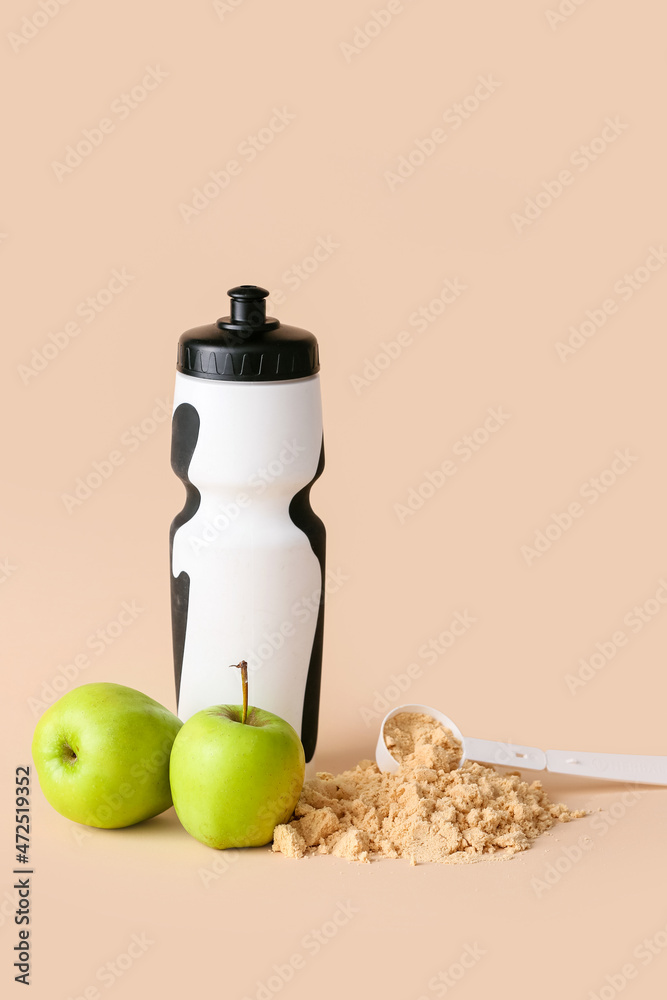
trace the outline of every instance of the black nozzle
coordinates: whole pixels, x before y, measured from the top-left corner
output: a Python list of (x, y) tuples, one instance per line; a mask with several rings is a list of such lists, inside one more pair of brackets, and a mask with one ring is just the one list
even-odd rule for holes
[(279, 324), (278, 320), (266, 317), (266, 298), (269, 294), (268, 290), (254, 285), (239, 285), (227, 291), (230, 298), (230, 315), (218, 321), (218, 325), (223, 329), (234, 331), (248, 335), (257, 331), (264, 331), (277, 328)]
[(228, 294), (231, 299), (231, 320), (235, 323), (253, 326), (262, 326), (266, 317), (266, 305), (265, 300), (269, 293), (266, 289), (251, 285), (241, 285), (229, 290)]

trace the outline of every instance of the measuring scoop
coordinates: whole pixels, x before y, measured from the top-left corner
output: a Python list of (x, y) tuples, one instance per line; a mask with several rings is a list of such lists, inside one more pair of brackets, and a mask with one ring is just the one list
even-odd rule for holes
[(649, 756), (630, 754), (618, 754), (557, 750), (544, 751), (535, 747), (503, 742), (464, 737), (453, 721), (436, 709), (425, 705), (407, 704), (392, 709), (382, 721), (376, 751), (376, 762), (381, 771), (396, 772), (400, 766), (386, 745), (384, 729), (387, 722), (396, 715), (406, 712), (428, 715), (450, 730), (463, 747), (459, 767), (467, 760), (494, 765), (533, 770), (636, 783), (667, 785), (667, 756)]

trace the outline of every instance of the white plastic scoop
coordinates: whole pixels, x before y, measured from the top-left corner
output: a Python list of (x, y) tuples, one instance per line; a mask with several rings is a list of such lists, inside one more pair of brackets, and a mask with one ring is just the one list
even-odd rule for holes
[(423, 713), (435, 719), (452, 732), (462, 745), (462, 755), (459, 767), (467, 760), (495, 765), (573, 775), (636, 783), (667, 785), (667, 756), (651, 756), (555, 750), (544, 751), (536, 747), (464, 737), (453, 721), (436, 709), (424, 705), (406, 704), (392, 709), (385, 717), (381, 725), (376, 751), (376, 762), (381, 771), (396, 772), (400, 766), (385, 744), (384, 728), (389, 719), (403, 712)]

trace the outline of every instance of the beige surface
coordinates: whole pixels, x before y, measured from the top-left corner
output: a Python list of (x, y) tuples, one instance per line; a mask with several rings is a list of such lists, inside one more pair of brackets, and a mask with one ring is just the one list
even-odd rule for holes
[[(4, 678), (3, 824), (9, 817), (14, 767), (29, 760), (33, 698), (79, 655), (73, 683), (108, 679), (130, 684), (173, 706), (166, 532), (183, 494), (169, 467), (169, 409), (176, 339), (183, 329), (218, 317), (231, 284), (256, 281), (272, 289), (280, 318), (316, 331), (321, 344), (328, 469), (312, 495), (329, 531), (329, 566), (339, 574), (328, 602), (319, 766), (335, 772), (372, 753), (377, 732), (372, 703), (415, 663), (404, 700), (432, 702), (472, 735), (578, 749), (667, 754), (664, 724), (667, 573), (665, 513), (665, 267), (664, 15), (656, 3), (584, 2), (550, 26), (547, 4), (378, 3), (393, 19), (355, 53), (373, 4), (237, 1), (232, 4), (68, 3), (23, 45), (13, 37), (40, 6), (15, 0), (4, 6), (5, 179), (0, 225), (4, 296), (2, 552), (2, 603)], [(138, 829), (84, 836), (34, 796), (34, 986), (35, 998), (163, 996), (253, 997), (296, 954), (297, 972), (272, 997), (338, 996), (344, 969), (356, 971), (351, 997), (615, 997), (633, 963), (624, 997), (661, 997), (667, 968), (664, 841), (667, 795), (662, 790), (549, 779), (550, 795), (602, 812), (562, 828), (510, 863), (433, 868), (388, 861), (358, 868), (329, 857), (294, 863), (263, 850), (217, 856), (187, 836), (171, 813)], [(2, 981), (11, 981), (11, 827), (3, 827)], [(113, 473), (69, 513), (62, 496), (114, 451)], [(521, 550), (573, 503), (580, 516), (537, 558)], [(87, 638), (115, 621), (125, 601), (141, 609), (99, 655)], [(442, 485), (413, 515), (395, 509), (439, 466)], [(114, 269), (132, 277), (94, 319), (81, 303), (109, 285)], [(94, 128), (98, 146), (70, 174), (53, 165)], [(563, 361), (556, 348), (586, 322), (588, 309), (604, 324)], [(102, 969), (128, 950), (133, 933), (152, 941), (119, 978)], [(228, 169), (227, 187), (193, 215), (194, 190)], [(409, 317), (441, 293), (448, 304), (419, 329)], [(61, 331), (62, 350), (38, 372), (24, 370)], [(249, 162), (245, 137), (273, 127), (272, 141)], [(385, 349), (399, 355), (371, 382), (367, 362)], [(470, 458), (463, 439), (487, 420), (486, 443)], [(616, 655), (571, 681), (599, 644)], [(145, 101), (130, 109), (122, 97), (148, 75)], [(618, 449), (631, 457), (616, 462), (604, 494), (589, 482), (611, 467)], [(516, 218), (541, 191), (532, 223)], [(295, 270), (319, 246), (314, 273)], [(319, 947), (308, 934), (323, 927), (334, 935)], [(443, 632), (440, 655), (418, 652)], [(461, 634), (452, 645), (448, 629), (457, 614)], [(468, 97), (465, 121), (454, 108)]]

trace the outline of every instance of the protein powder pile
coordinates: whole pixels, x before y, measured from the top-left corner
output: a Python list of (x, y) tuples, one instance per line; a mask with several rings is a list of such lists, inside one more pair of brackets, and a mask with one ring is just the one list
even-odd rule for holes
[(428, 715), (401, 712), (385, 725), (385, 742), (400, 766), (396, 774), (381, 772), (373, 761), (363, 760), (354, 769), (335, 776), (324, 771), (305, 783), (291, 822), (275, 828), (273, 850), (293, 859), (315, 854), (326, 854), (366, 863), (373, 857), (407, 858), (412, 864), (428, 862), (452, 863), (472, 862), (493, 856), (497, 858), (528, 849), (534, 840), (558, 822), (566, 822), (586, 814), (551, 802), (539, 781), (525, 782), (518, 772), (501, 773), (492, 767), (466, 761), (460, 769), (461, 745), (452, 733)]

